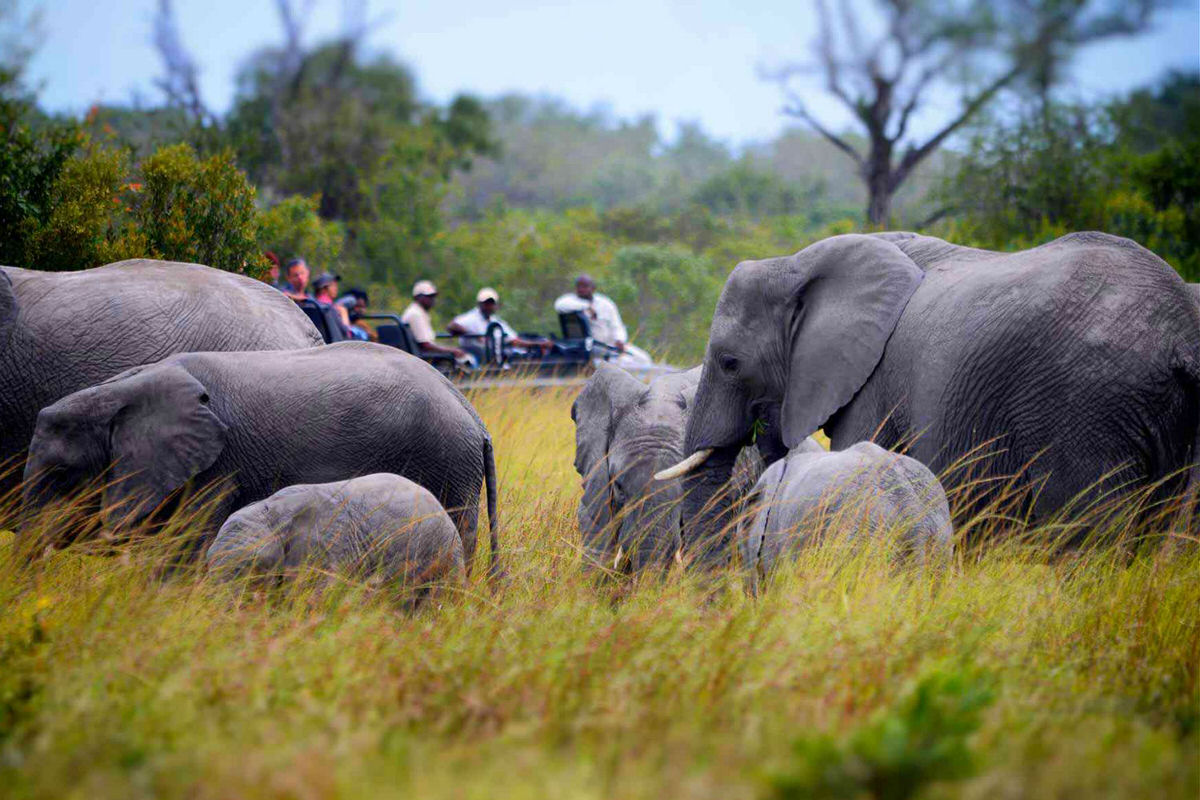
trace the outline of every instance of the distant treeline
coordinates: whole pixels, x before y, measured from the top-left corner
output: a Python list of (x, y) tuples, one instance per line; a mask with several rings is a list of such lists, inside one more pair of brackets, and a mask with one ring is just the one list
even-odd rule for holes
[[(256, 275), (265, 267), (264, 251), (307, 258), (315, 270), (333, 270), (371, 291), (373, 305), (399, 308), (418, 278), (432, 278), (442, 287), (438, 315), (465, 310), (482, 284), (498, 288), (504, 315), (520, 329), (553, 329), (552, 301), (579, 271), (591, 272), (621, 306), (637, 342), (687, 363), (700, 357), (713, 307), (728, 271), (740, 260), (792, 252), (821, 237), (864, 228), (864, 188), (852, 162), (816, 134), (792, 128), (771, 141), (735, 149), (690, 123), (666, 140), (652, 117), (622, 121), (603, 111), (580, 111), (553, 99), (512, 95), (488, 101), (463, 95), (442, 106), (421, 100), (411, 70), (388, 57), (366, 55), (349, 39), (304, 50), (266, 48), (245, 60), (232, 109), (218, 116), (203, 108), (183, 73), (161, 106), (96, 106), (82, 120), (47, 115), (23, 79), (21, 58), (0, 65), (0, 202), (0, 263), (46, 269), (77, 269), (135, 255), (187, 260)], [(1177, 73), (1126, 97), (1088, 106), (1058, 104), (1046, 95), (1024, 106), (1006, 102), (973, 122), (948, 149), (922, 163), (897, 196), (891, 226), (925, 230), (963, 243), (1002, 249), (1030, 246), (1075, 229), (1098, 229), (1129, 236), (1155, 250), (1191, 280), (1200, 280), (1200, 76)]]

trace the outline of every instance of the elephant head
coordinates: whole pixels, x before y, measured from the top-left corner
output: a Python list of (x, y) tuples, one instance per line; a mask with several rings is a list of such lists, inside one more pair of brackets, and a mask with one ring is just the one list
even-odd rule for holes
[(39, 412), (25, 472), (25, 496), (28, 503), (38, 506), (91, 480), (104, 480), (102, 505), (109, 518), (143, 518), (189, 480), (213, 464), (223, 449), (226, 427), (210, 409), (207, 389), (182, 367), (173, 363), (131, 369), (97, 386), (71, 394)]
[(694, 378), (667, 376), (648, 386), (617, 367), (602, 364), (572, 406), (577, 445), (575, 467), (584, 481), (579, 517), (586, 557), (593, 564), (615, 569), (636, 571), (653, 564), (665, 565), (680, 547), (680, 482), (654, 482), (653, 475), (681, 458), (688, 402), (695, 386)]
[(727, 546), (730, 500), (721, 496), (739, 449), (750, 441), (753, 431), (764, 423), (776, 446), (759, 449), (775, 454), (796, 447), (852, 399), (874, 371), (907, 303), (924, 274), (895, 244), (874, 236), (848, 235), (822, 240), (792, 256), (738, 264), (725, 285), (715, 311), (695, 403), (688, 422), (684, 450), (689, 457), (660, 475), (664, 480), (685, 477), (684, 546), (703, 562), (723, 557)]

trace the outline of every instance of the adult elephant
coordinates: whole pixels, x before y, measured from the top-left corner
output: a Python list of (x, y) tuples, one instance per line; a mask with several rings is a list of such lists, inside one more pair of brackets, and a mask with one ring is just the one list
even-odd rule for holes
[(38, 411), (68, 394), (96, 384), (121, 371), (183, 351), (256, 350), (296, 349), (322, 344), (319, 333), (292, 301), (261, 282), (201, 265), (138, 259), (81, 271), (50, 273), (0, 266), (0, 472), (0, 494), (20, 481), (20, 465), (12, 463), (28, 448)]
[[(710, 554), (728, 509), (711, 498), (729, 475), (735, 455), (760, 420), (779, 420), (765, 433), (791, 448), (822, 426), (837, 451), (865, 439), (889, 448), (900, 446), (953, 486), (971, 478), (1019, 475), (1018, 485), (1031, 488), (1026, 507), (1035, 520), (1047, 518), (1078, 497), (1077, 511), (1111, 491), (1170, 478), (1162, 491), (1177, 490), (1195, 457), (1200, 401), (1200, 310), (1187, 286), (1167, 264), (1132, 241), (1098, 233), (1075, 233), (1028, 251), (1003, 253), (967, 248), (909, 233), (838, 236), (813, 244), (793, 256), (741, 263), (729, 277), (717, 305), (685, 446), (688, 457), (667, 475), (687, 474), (687, 542)], [(970, 453), (988, 451), (973, 473), (945, 470)]]
[(464, 396), (428, 363), (399, 350), (378, 344), (347, 342), (324, 347), (274, 352), (213, 352), (176, 354), (154, 364), (126, 371), (97, 386), (69, 395), (40, 412), (26, 467), (26, 499), (32, 505), (43, 504), (96, 480), (104, 484), (100, 504), (111, 526), (146, 517), (188, 486), (223, 484), (225, 490), (208, 529), (199, 532), (197, 546), (205, 546), (231, 511), (266, 498), (286, 486), (342, 481), (376, 473), (398, 474), (426, 488), (446, 508), (460, 535), (468, 566), (475, 552), (480, 490), (486, 481), (493, 568), (498, 558), (495, 469), (491, 436)]

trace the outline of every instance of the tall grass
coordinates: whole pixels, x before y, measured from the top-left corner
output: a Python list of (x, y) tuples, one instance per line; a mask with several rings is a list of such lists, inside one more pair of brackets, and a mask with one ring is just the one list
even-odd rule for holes
[[(753, 601), (732, 575), (702, 580), (677, 568), (665, 577), (599, 580), (580, 570), (570, 391), (478, 393), (473, 399), (497, 442), (507, 576), (493, 587), (479, 561), (464, 591), (406, 613), (384, 595), (349, 582), (318, 592), (308, 586), (272, 593), (191, 573), (163, 580), (152, 545), (115, 545), (109, 554), (78, 545), (31, 562), (5, 533), (0, 552), (0, 794), (16, 797), (597, 797), (1195, 797), (1200, 786), (1200, 558), (1193, 544), (1152, 548), (1097, 547), (1058, 558), (1019, 540), (961, 553), (947, 570), (901, 569), (873, 549), (807, 549)], [(22, 540), (55, 523), (10, 517), (0, 527), (19, 528)]]

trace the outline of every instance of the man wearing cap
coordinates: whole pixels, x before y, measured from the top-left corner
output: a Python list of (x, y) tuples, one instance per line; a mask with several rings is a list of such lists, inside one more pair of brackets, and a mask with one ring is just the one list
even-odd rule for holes
[(589, 275), (580, 273), (575, 282), (575, 292), (562, 295), (554, 303), (555, 312), (560, 314), (581, 311), (587, 315), (593, 338), (616, 349), (620, 355), (616, 363), (629, 365), (649, 364), (653, 361), (645, 351), (630, 344), (627, 330), (616, 305), (608, 296), (596, 292), (596, 281)]
[(333, 312), (344, 339), (349, 339), (353, 338), (347, 309), (336, 303), (340, 279), (340, 275), (324, 272), (313, 281), (313, 298), (323, 309)]
[(469, 357), (463, 349), (445, 347), (437, 344), (429, 312), (436, 303), (437, 293), (436, 287), (430, 280), (419, 280), (414, 284), (412, 292), (413, 300), (401, 316), (402, 321), (407, 324), (421, 351), (427, 353), (448, 353), (460, 361)]
[[(477, 307), (455, 317), (447, 326), (448, 331), (461, 337), (480, 337), (486, 334), (488, 327), (493, 323), (499, 324), (505, 335), (507, 344), (519, 348), (538, 348), (545, 352), (554, 346), (551, 342), (544, 340), (530, 340), (522, 337), (505, 321), (496, 314), (499, 303), (498, 294), (494, 288), (486, 287), (479, 290), (476, 297)], [(477, 338), (460, 338), (460, 345), (482, 353), (482, 341)]]

